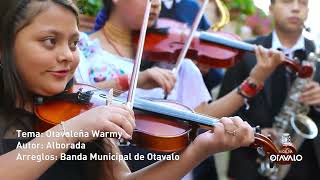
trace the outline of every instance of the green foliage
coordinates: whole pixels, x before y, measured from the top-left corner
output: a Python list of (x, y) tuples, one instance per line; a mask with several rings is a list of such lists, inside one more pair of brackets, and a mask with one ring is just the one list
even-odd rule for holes
[(226, 6), (227, 6), (229, 10), (233, 10), (232, 9), (240, 11), (242, 15), (251, 15), (255, 13), (256, 8), (254, 3), (253, 0), (230, 0), (226, 2)]
[(77, 6), (79, 7), (80, 13), (85, 15), (92, 16), (96, 16), (99, 11), (103, 6), (102, 0), (77, 0)]

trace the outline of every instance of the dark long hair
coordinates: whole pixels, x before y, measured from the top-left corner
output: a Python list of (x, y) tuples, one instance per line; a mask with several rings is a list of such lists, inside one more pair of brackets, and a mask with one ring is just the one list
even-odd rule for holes
[(28, 93), (20, 76), (17, 71), (14, 59), (15, 59), (13, 51), (14, 47), (15, 38), (17, 33), (31, 22), (34, 17), (42, 11), (46, 7), (40, 5), (36, 12), (33, 8), (28, 8), (31, 4), (35, 3), (43, 3), (50, 2), (58, 4), (66, 8), (72, 12), (78, 18), (78, 12), (77, 8), (72, 1), (66, 0), (12, 0), (8, 1), (0, 1), (0, 61), (1, 65), (0, 69), (0, 107), (7, 111), (11, 111), (16, 108), (16, 101), (18, 96), (20, 101), (18, 107), (23, 108), (28, 97)]
[(97, 16), (96, 17), (95, 25), (94, 27), (94, 31), (97, 31), (101, 29), (105, 24), (108, 19), (109, 19), (110, 15), (111, 12), (113, 7), (113, 3), (112, 0), (103, 0), (104, 8), (100, 10)]
[(106, 22), (109, 18), (112, 10), (114, 6), (113, 2), (111, 1), (113, 0), (103, 0), (104, 8), (106, 15), (106, 19), (105, 20)]

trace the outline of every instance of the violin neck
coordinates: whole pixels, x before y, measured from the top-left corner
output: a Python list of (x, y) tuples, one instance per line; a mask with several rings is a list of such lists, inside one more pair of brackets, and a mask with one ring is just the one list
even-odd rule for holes
[(215, 126), (216, 123), (219, 123), (219, 119), (215, 118), (213, 118), (203, 115), (191, 112), (178, 109), (155, 103), (151, 101), (138, 98), (136, 98), (133, 105), (133, 108), (138, 110), (145, 111), (153, 113), (156, 113), (160, 115), (163, 115), (179, 119), (180, 120), (207, 126), (211, 127)]
[[(237, 40), (230, 39), (222, 36), (218, 34), (211, 33), (205, 32), (200, 32), (199, 39), (203, 41), (214, 43), (229, 47), (231, 48), (240, 50), (254, 53), (255, 49), (255, 45)], [(293, 70), (293, 71), (298, 72), (299, 77), (304, 77), (302, 78), (309, 77), (310, 77), (310, 74), (312, 74), (312, 70), (308, 67), (301, 68), (300, 64), (289, 58), (286, 58), (284, 62), (284, 64)]]
[(222, 45), (232, 48), (241, 50), (245, 51), (254, 52), (255, 48), (254, 49), (254, 45), (244, 42), (238, 40), (234, 40), (226, 37), (221, 36), (223, 35), (217, 34), (206, 32), (200, 32), (199, 38), (204, 41), (211, 42)]
[[(155, 113), (159, 115), (167, 116), (179, 120), (187, 121), (188, 122), (211, 127), (215, 126), (215, 124), (219, 123), (219, 119), (210, 117), (192, 112), (179, 109), (149, 100), (139, 98), (135, 98), (133, 104), (130, 105), (132, 105), (134, 109), (139, 110), (144, 112)], [(108, 95), (106, 95), (103, 91), (101, 94), (99, 90), (97, 91), (88, 91), (81, 94), (90, 94), (90, 97), (86, 98), (89, 100), (85, 103), (100, 104), (95, 102), (106, 102), (107, 105), (108, 103)], [(121, 104), (125, 103), (126, 101), (122, 98), (112, 98), (112, 103)], [(79, 93), (75, 94), (78, 98), (78, 94)]]

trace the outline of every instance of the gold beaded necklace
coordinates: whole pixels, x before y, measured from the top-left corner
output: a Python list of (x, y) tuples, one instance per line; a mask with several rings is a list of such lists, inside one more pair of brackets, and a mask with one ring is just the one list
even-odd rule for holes
[(109, 22), (107, 22), (104, 27), (103, 30), (103, 34), (105, 38), (107, 41), (118, 54), (119, 55), (123, 57), (125, 57), (123, 52), (120, 51), (119, 46), (121, 46), (127, 52), (131, 52), (132, 50), (132, 46), (131, 35), (130, 31), (125, 31)]

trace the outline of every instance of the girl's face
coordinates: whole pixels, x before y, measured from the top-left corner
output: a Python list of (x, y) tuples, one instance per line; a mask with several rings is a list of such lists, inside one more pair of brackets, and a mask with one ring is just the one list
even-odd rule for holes
[[(143, 21), (144, 13), (146, 8), (147, 2), (147, 0), (114, 0), (114, 4), (116, 5), (118, 10), (117, 14), (115, 14), (115, 16), (122, 17), (123, 21), (128, 25), (130, 29), (135, 30), (139, 30), (141, 27)], [(160, 13), (161, 7), (161, 0), (152, 0), (151, 3), (152, 1), (151, 11), (149, 17), (149, 26), (153, 25), (154, 23), (158, 18)]]
[(79, 62), (77, 43), (79, 38), (79, 32), (75, 15), (69, 10), (60, 5), (52, 3), (40, 13), (33, 18), (31, 22), (16, 34), (15, 44), (14, 48), (15, 62), (18, 72), (29, 91), (39, 95), (50, 96), (55, 95), (63, 91), (66, 85), (71, 78)]

